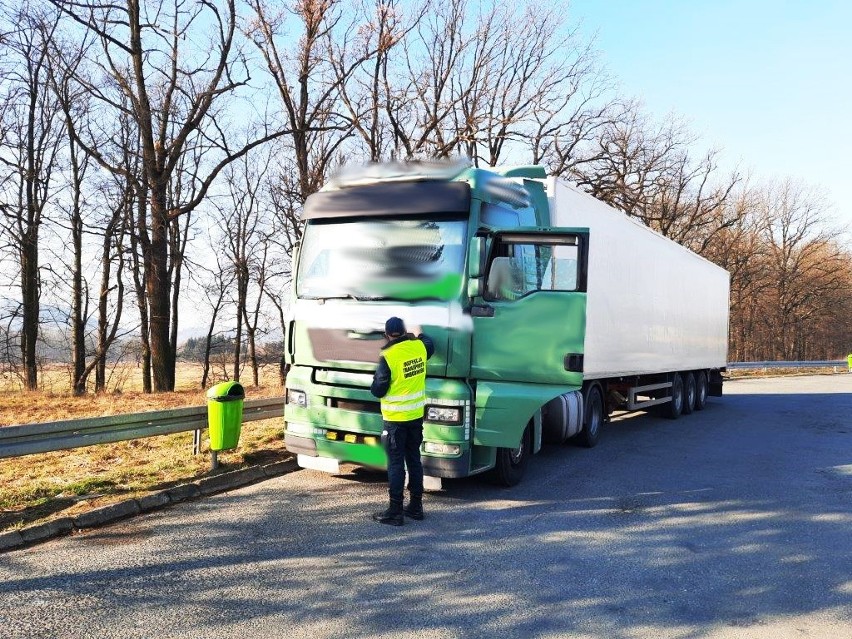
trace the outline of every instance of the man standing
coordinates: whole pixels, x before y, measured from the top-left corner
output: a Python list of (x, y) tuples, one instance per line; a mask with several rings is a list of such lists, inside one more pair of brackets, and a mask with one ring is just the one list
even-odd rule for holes
[[(423, 421), (425, 402), (426, 361), (434, 354), (434, 342), (422, 333), (416, 337), (407, 333), (402, 318), (392, 317), (385, 322), (385, 335), (388, 341), (382, 351), (371, 388), (371, 394), (380, 398), (383, 421), (382, 439), (387, 453), (390, 503), (388, 509), (373, 514), (373, 519), (378, 522), (398, 526), (404, 524), (404, 515), (419, 521), (423, 519), (422, 497), (423, 491), (423, 472), (420, 454), (420, 447), (423, 437)], [(409, 505), (403, 508), (404, 484), (406, 467), (409, 475), (408, 487), (410, 496)]]

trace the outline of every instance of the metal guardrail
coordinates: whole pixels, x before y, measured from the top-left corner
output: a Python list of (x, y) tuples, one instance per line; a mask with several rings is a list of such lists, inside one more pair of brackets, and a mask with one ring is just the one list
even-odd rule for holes
[[(207, 427), (207, 408), (204, 406), (94, 418), (61, 421), (37, 424), (0, 427), (0, 458), (12, 457), (61, 450), (203, 429)], [(243, 422), (283, 417), (284, 397), (245, 401), (244, 405)], [(756, 362), (735, 362), (726, 364), (728, 369), (802, 368), (848, 367), (845, 360), (832, 361)]]
[(775, 368), (825, 368), (838, 367), (847, 368), (847, 360), (836, 360), (834, 361), (772, 361), (750, 362), (735, 362), (726, 364), (728, 369), (752, 369)]
[[(37, 424), (0, 427), (0, 458), (11, 457), (54, 451), (196, 430), (207, 428), (207, 406), (92, 418), (60, 421)], [(244, 401), (243, 422), (283, 417), (284, 397)]]

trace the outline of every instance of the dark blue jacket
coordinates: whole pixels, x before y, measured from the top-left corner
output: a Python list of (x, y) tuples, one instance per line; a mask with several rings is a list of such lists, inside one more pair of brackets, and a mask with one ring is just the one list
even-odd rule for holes
[[(371, 387), (371, 392), (374, 396), (379, 398), (383, 397), (387, 394), (391, 381), (391, 371), (384, 357), (382, 355), (379, 360), (378, 364)], [(435, 349), (433, 340), (428, 336), (422, 333), (416, 337), (409, 333), (389, 341), (384, 348), (387, 348), (398, 343), (408, 340), (418, 339), (422, 341), (426, 350), (427, 360), (433, 355)]]

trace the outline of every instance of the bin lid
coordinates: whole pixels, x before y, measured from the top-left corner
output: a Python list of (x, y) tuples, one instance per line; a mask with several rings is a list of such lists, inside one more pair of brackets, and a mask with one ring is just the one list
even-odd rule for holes
[(244, 388), (239, 382), (231, 381), (229, 382), (223, 382), (215, 385), (208, 390), (206, 395), (209, 400), (220, 401), (231, 401), (245, 398), (245, 393)]

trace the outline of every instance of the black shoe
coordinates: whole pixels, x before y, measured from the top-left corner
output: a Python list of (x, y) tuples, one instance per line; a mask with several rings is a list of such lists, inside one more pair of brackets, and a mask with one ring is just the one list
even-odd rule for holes
[(424, 519), (424, 513), (422, 507), (416, 509), (409, 505), (404, 510), (404, 515), (412, 519), (420, 521)]
[(393, 508), (388, 508), (387, 510), (374, 513), (372, 517), (374, 521), (384, 524), (396, 526), (402, 526), (404, 523), (404, 517), (401, 510)]
[(412, 519), (420, 521), (424, 519), (424, 514), (422, 504), (422, 497), (416, 496), (412, 496), (408, 504), (404, 509), (404, 515)]

